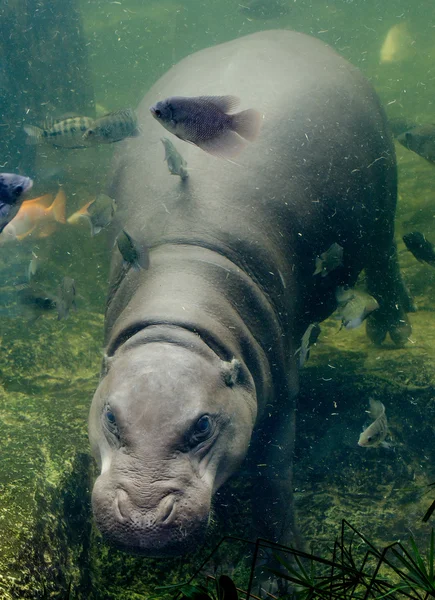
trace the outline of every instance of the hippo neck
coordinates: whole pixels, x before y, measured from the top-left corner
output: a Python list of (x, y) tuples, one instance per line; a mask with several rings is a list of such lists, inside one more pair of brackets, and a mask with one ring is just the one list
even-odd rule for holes
[(197, 246), (165, 244), (151, 249), (149, 270), (139, 273), (130, 269), (121, 282), (108, 308), (106, 321), (109, 327), (107, 339), (107, 354), (111, 356), (131, 338), (146, 328), (152, 327), (153, 335), (158, 331), (154, 326), (164, 326), (164, 335), (168, 336), (168, 328), (183, 329), (199, 336), (202, 342), (223, 360), (231, 360), (234, 356), (244, 363), (254, 379), (259, 403), (266, 403), (270, 394), (277, 392), (276, 386), (283, 387), (282, 375), (287, 369), (286, 357), (294, 354), (287, 348), (291, 340), (291, 332), (283, 332), (272, 304), (266, 294), (245, 272), (224, 256), (212, 250)]

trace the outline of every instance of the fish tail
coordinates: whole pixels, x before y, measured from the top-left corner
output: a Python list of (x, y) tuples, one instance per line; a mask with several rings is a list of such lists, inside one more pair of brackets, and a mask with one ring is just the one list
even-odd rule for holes
[(90, 216), (88, 210), (89, 206), (93, 203), (95, 199), (90, 201), (83, 206), (78, 210), (71, 215), (67, 220), (67, 223), (72, 225), (76, 225), (82, 218), (88, 218), (88, 220)]
[(66, 223), (66, 197), (65, 193), (61, 187), (56, 197), (49, 209), (53, 216), (55, 221), (62, 223)]
[(26, 125), (25, 127), (24, 125), (24, 130), (28, 137), (27, 136), (26, 143), (29, 145), (34, 145), (39, 143), (41, 139), (43, 134), (43, 130), (40, 128), (36, 126), (30, 125)]
[(231, 126), (232, 130), (248, 141), (253, 141), (258, 137), (262, 122), (262, 114), (254, 109), (247, 109), (231, 116), (232, 120)]

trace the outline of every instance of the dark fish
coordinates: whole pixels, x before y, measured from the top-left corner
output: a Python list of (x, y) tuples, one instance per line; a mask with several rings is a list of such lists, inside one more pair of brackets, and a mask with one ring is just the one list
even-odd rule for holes
[(301, 339), (301, 345), (298, 349), (295, 354), (299, 352), (299, 365), (301, 369), (309, 357), (310, 352), (310, 348), (315, 344), (321, 332), (321, 329), (318, 323), (311, 323), (308, 327)]
[(234, 114), (227, 114), (238, 106), (240, 100), (233, 96), (202, 96), (198, 97), (172, 97), (156, 103), (150, 110), (154, 118), (160, 122), (162, 126), (182, 140), (190, 142), (198, 146), (205, 151), (218, 157), (230, 158), (236, 155), (246, 147), (245, 140), (254, 141), (260, 130), (262, 115), (254, 109), (250, 109)]
[(427, 240), (422, 232), (412, 232), (403, 236), (403, 240), (408, 250), (412, 253), (415, 258), (421, 262), (425, 262), (432, 266), (435, 266), (435, 248), (433, 244)]
[(282, 0), (248, 0), (245, 2), (239, 3), (240, 12), (248, 17), (255, 19), (260, 19), (264, 20), (278, 18), (289, 13), (289, 3)]
[(359, 327), (367, 316), (372, 312), (380, 307), (375, 298), (363, 291), (350, 288), (338, 287), (336, 291), (336, 297), (338, 304), (337, 312), (342, 321), (342, 325), (347, 329), (353, 329)]
[(165, 149), (165, 155), (164, 160), (167, 162), (168, 168), (171, 174), (180, 176), (181, 179), (184, 180), (188, 177), (187, 167), (187, 163), (185, 160), (177, 150), (174, 145), (167, 137), (161, 139)]
[(24, 194), (32, 188), (34, 182), (28, 177), (7, 173), (0, 173), (0, 234), (6, 226), (16, 215), (21, 205)]
[(389, 125), (394, 137), (396, 138), (403, 133), (416, 127), (417, 127), (417, 124), (409, 119), (402, 117), (395, 118), (389, 118), (388, 121)]
[(149, 254), (147, 248), (138, 244), (124, 229), (116, 238), (117, 245), (123, 259), (124, 265), (125, 266), (131, 265), (135, 270), (146, 269), (149, 267)]
[(76, 309), (76, 305), (75, 300), (76, 295), (75, 280), (70, 277), (64, 276), (62, 283), (58, 287), (57, 294), (55, 298), (56, 302), (56, 306), (58, 313), (58, 320), (66, 319), (68, 316), (71, 309), (72, 308)]
[(47, 293), (43, 288), (33, 286), (27, 286), (19, 290), (18, 291), (18, 302), (24, 307), (25, 311), (32, 320), (36, 320), (40, 316), (56, 310), (57, 308), (57, 300), (54, 294)]
[(91, 229), (91, 235), (92, 237), (96, 235), (103, 229), (109, 225), (113, 219), (116, 209), (116, 202), (105, 194), (99, 194), (94, 200), (86, 204), (67, 219), (67, 223), (74, 225), (84, 219), (89, 222)]
[(140, 133), (137, 121), (137, 117), (133, 109), (128, 108), (113, 112), (96, 119), (83, 134), (83, 140), (88, 144), (100, 144), (117, 142), (129, 137), (137, 137)]
[(364, 429), (359, 438), (358, 445), (364, 447), (378, 447), (380, 446), (387, 447), (391, 446), (385, 442), (388, 432), (388, 425), (385, 412), (385, 408), (382, 402), (370, 398), (370, 417), (375, 421), (365, 429)]
[(435, 124), (428, 124), (417, 127), (415, 127), (403, 133), (397, 137), (397, 141), (406, 148), (421, 156), (430, 162), (435, 164)]
[(49, 121), (42, 128), (31, 125), (24, 126), (24, 129), (28, 136), (27, 140), (27, 144), (49, 143), (56, 147), (61, 147), (73, 149), (87, 147), (90, 145), (83, 139), (83, 135), (92, 125), (94, 120), (87, 117), (72, 117), (61, 120)]
[(316, 258), (316, 267), (313, 275), (321, 274), (322, 278), (326, 276), (332, 271), (338, 267), (342, 265), (343, 257), (343, 249), (338, 243), (333, 243), (326, 251)]

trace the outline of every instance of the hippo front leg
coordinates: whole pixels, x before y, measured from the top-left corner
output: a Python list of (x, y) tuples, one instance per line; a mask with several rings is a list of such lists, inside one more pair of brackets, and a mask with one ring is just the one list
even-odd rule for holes
[(412, 300), (401, 277), (397, 254), (396, 244), (394, 242), (388, 249), (373, 255), (370, 262), (366, 267), (367, 284), (368, 292), (378, 300), (380, 308), (371, 315), (367, 322), (367, 333), (370, 339), (376, 344), (382, 344), (388, 332), (395, 345), (401, 347), (405, 345), (411, 334), (412, 329), (406, 314), (415, 310)]

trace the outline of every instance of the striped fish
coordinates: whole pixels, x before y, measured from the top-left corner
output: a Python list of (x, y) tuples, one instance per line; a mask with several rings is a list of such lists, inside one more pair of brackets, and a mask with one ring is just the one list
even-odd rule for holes
[(95, 123), (92, 118), (78, 116), (47, 122), (41, 127), (30, 125), (23, 126), (28, 137), (27, 144), (49, 143), (56, 147), (62, 147), (71, 149), (88, 147), (89, 145), (83, 137), (83, 134)]
[(118, 111), (107, 114), (95, 120), (83, 135), (84, 142), (91, 144), (111, 143), (123, 140), (127, 137), (137, 137), (140, 133), (137, 121), (137, 117), (133, 109), (122, 109)]

